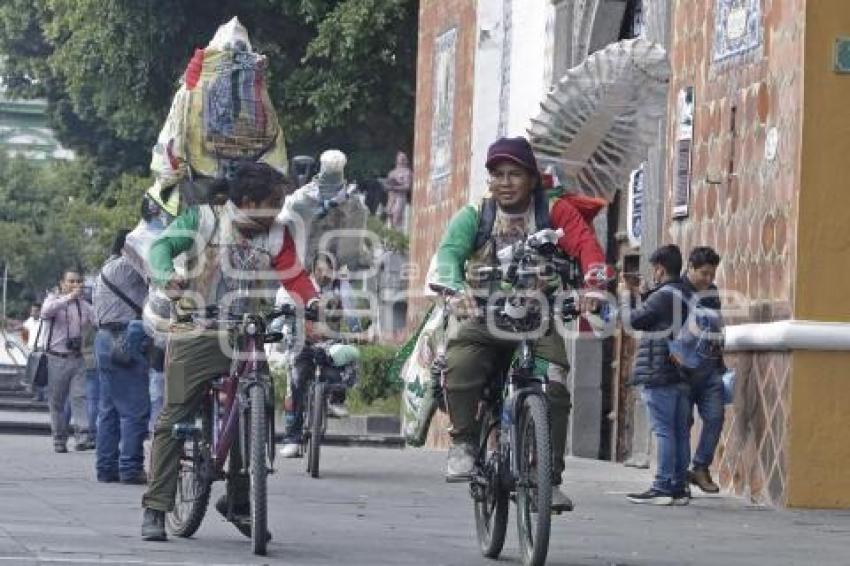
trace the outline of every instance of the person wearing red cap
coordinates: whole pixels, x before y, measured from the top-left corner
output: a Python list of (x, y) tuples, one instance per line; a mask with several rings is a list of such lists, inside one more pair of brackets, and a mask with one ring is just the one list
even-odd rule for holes
[[(489, 147), (486, 164), (489, 174), (489, 192), (478, 206), (470, 204), (462, 208), (452, 219), (436, 254), (436, 270), (431, 282), (462, 292), (453, 299), (453, 311), (458, 319), (458, 330), (448, 342), (447, 353), (446, 393), (452, 443), (447, 462), (447, 481), (469, 481), (473, 469), (476, 439), (476, 407), (486, 381), (506, 369), (511, 361), (515, 344), (496, 337), (484, 323), (469, 315), (476, 310), (476, 297), (487, 297), (490, 291), (487, 286), (466, 275), (475, 273), (476, 266), (493, 264), (495, 252), (544, 228), (562, 229), (564, 233), (557, 246), (568, 255), (578, 259), (587, 280), (588, 276), (603, 280), (611, 273), (601, 247), (586, 220), (566, 198), (549, 199), (541, 184), (541, 177), (533, 151), (525, 138), (500, 138)], [(553, 461), (557, 485), (563, 472), (568, 417), (571, 404), (566, 382), (569, 365), (567, 358), (564, 338), (555, 331), (536, 340), (535, 355), (546, 362), (549, 384), (547, 392), (551, 407)], [(572, 503), (556, 484), (553, 492), (553, 509), (561, 511), (572, 510)]]

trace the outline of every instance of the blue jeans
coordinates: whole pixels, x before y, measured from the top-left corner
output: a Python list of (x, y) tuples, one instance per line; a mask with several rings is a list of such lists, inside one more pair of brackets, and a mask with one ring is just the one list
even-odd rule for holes
[(96, 439), (97, 435), (100, 391), (100, 386), (98, 372), (96, 368), (88, 368), (86, 371), (86, 405), (89, 418), (89, 427), (92, 440)]
[(660, 492), (671, 494), (683, 489), (687, 486), (687, 474), (690, 455), (689, 420), (691, 407), (688, 387), (683, 384), (644, 388), (642, 394), (647, 407), (652, 428), (656, 438), (657, 448), (657, 467), (655, 480), (652, 487)]
[(296, 355), (290, 368), (288, 385), (290, 397), (287, 401), (286, 411), (284, 417), (284, 443), (301, 443), (303, 435), (305, 400), (310, 381), (315, 376), (314, 349), (306, 343), (302, 350)]
[(105, 330), (98, 330), (95, 340), (95, 351), (100, 381), (99, 425), (98, 429), (96, 469), (98, 480), (131, 479), (143, 470), (143, 442), (147, 434), (150, 409), (148, 363), (142, 356), (138, 356), (131, 367), (121, 367), (112, 363), (111, 356), (113, 341), (124, 333)]
[(152, 367), (149, 371), (150, 379), (149, 390), (150, 404), (151, 406), (149, 422), (149, 429), (153, 434), (155, 423), (164, 404), (164, 372), (155, 370)]
[[(702, 424), (699, 440), (692, 462), (694, 467), (708, 468), (712, 463), (714, 455), (723, 427), (725, 411), (724, 406), (724, 388), (722, 380), (722, 374), (718, 372), (691, 386), (691, 405), (696, 405)], [(693, 424), (693, 413), (691, 412), (691, 427)]]

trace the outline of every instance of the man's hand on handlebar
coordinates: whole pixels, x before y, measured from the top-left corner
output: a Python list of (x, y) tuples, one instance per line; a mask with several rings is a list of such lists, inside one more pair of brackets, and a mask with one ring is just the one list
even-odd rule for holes
[(175, 273), (174, 273), (163, 287), (163, 291), (169, 299), (174, 300), (180, 299), (183, 295), (185, 290), (188, 286), (188, 282), (181, 276)]

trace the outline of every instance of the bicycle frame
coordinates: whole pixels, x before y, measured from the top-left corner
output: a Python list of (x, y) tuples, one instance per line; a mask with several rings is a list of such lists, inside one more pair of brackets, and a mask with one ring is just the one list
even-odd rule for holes
[[(519, 353), (517, 367), (509, 368), (498, 382), (498, 391), (491, 394), (491, 403), (487, 410), (492, 411), (495, 417), (492, 426), (501, 428), (502, 433), (499, 439), (500, 454), (508, 456), (509, 468), (502, 473), (500, 479), (505, 489), (513, 490), (520, 471), (519, 452), (514, 448), (517, 446), (520, 424), (516, 410), (527, 397), (535, 395), (541, 397), (548, 407), (546, 392), (548, 381), (546, 374), (534, 376), (534, 347), (531, 340), (525, 338), (516, 346)], [(478, 482), (484, 479), (478, 478)]]
[[(247, 404), (250, 388), (256, 386), (269, 387), (268, 383), (260, 382), (261, 368), (264, 358), (264, 353), (260, 334), (251, 335), (240, 332), (237, 336), (238, 354), (232, 363), (230, 372), (226, 375), (214, 380), (209, 392), (212, 410), (212, 440), (211, 451), (215, 470), (220, 475), (227, 460), (236, 433), (243, 431), (243, 424), (240, 417)], [(243, 466), (245, 466), (247, 446), (241, 445)], [(260, 321), (251, 319), (257, 317), (248, 317), (247, 323)]]

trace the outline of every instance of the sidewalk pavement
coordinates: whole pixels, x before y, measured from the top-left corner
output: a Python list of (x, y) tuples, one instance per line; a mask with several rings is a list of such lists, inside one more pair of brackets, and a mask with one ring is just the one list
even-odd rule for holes
[[(0, 565), (152, 564), (161, 565), (275, 564), (306, 565), (490, 565), (519, 563), (513, 507), (503, 558), (497, 563), (480, 557), (475, 540), (472, 508), (467, 486), (443, 483), (444, 451), (327, 447), (322, 451), (322, 479), (307, 478), (303, 460), (278, 461), (278, 472), (270, 478), (270, 524), (274, 537), (267, 557), (253, 557), (247, 541), (211, 509), (195, 538), (156, 543), (142, 542), (139, 536), (141, 487), (94, 482), (92, 453), (53, 454), (48, 437), (0, 436)], [(699, 496), (687, 507), (645, 507), (626, 502), (623, 493), (648, 487), (649, 472), (593, 460), (569, 459), (564, 487), (577, 503), (577, 511), (554, 518), (548, 564), (553, 566), (792, 565), (846, 565), (850, 512), (782, 511), (753, 506), (739, 498), (727, 496)], [(213, 498), (223, 491), (217, 483)]]

